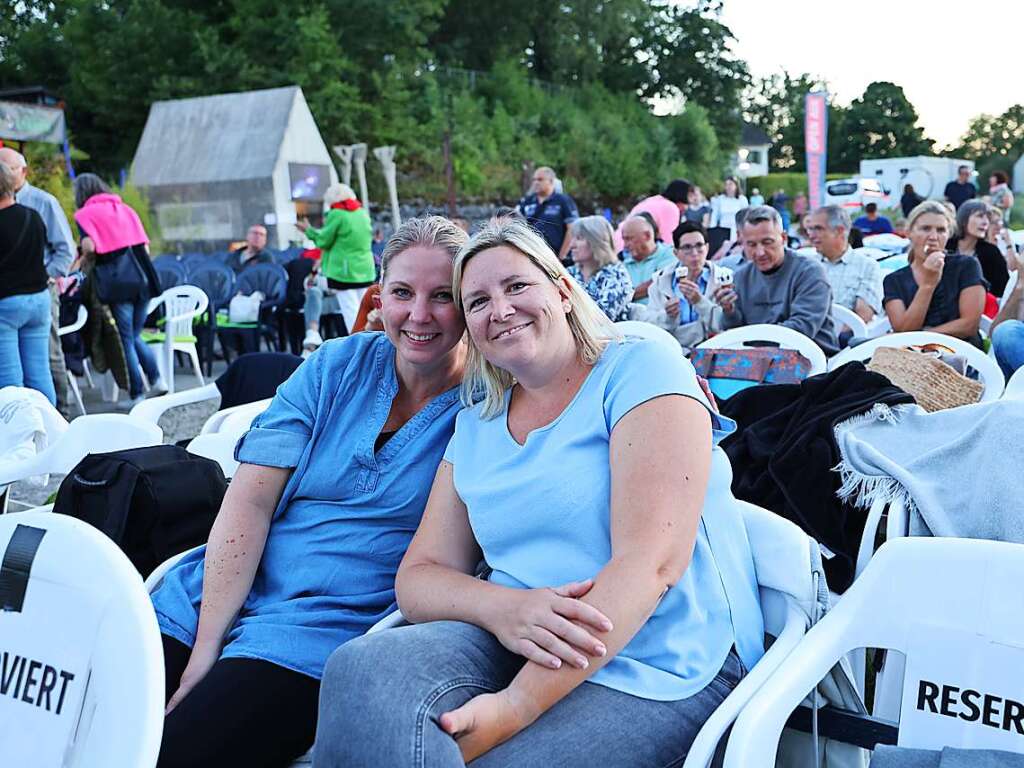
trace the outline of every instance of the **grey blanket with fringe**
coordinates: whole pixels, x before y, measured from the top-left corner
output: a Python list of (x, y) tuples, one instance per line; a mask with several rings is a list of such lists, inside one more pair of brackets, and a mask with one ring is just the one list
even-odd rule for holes
[(868, 509), (875, 500), (905, 502), (909, 514), (910, 535), (974, 538), (1024, 543), (1024, 399), (1007, 399), (960, 407), (928, 414), (917, 405), (889, 407), (880, 404), (866, 414), (836, 425), (835, 436), (842, 460), (837, 469), (843, 477), (839, 497)]

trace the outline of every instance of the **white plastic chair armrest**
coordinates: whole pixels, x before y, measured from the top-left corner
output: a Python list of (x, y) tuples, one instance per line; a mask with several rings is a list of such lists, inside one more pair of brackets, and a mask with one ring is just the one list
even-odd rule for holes
[(400, 610), (396, 610), (386, 616), (371, 627), (366, 634), (374, 633), (388, 629), (398, 627), (408, 623), (405, 619)]
[(898, 538), (909, 536), (909, 515), (905, 503), (901, 500), (895, 500), (890, 504), (887, 518), (886, 539), (888, 541)]
[(874, 545), (881, 519), (886, 503), (881, 500), (876, 500), (870, 508), (862, 535), (855, 568), (855, 579), (863, 572), (874, 553)]
[(215, 383), (211, 383), (206, 385), (145, 400), (137, 405), (130, 411), (130, 415), (138, 417), (156, 424), (163, 413), (171, 408), (177, 407), (219, 397), (220, 392)]
[(803, 611), (790, 596), (774, 592), (786, 604), (786, 617), (783, 629), (771, 647), (708, 719), (692, 744), (683, 768), (706, 768), (710, 765), (721, 737), (742, 711), (751, 698), (782, 665), (806, 633), (808, 620)]
[[(782, 665), (774, 673), (752, 696), (735, 721), (729, 740), (723, 768), (774, 768), (782, 731), (789, 716), (804, 699), (829, 672), (846, 649), (841, 639), (847, 624), (843, 621), (823, 621), (810, 629), (790, 654), (800, 662)], [(836, 613), (842, 604), (831, 612)]]
[(182, 559), (186, 556), (200, 548), (198, 546), (180, 553), (169, 558), (159, 565), (145, 580), (145, 587), (148, 593), (152, 593), (160, 584), (167, 573)]

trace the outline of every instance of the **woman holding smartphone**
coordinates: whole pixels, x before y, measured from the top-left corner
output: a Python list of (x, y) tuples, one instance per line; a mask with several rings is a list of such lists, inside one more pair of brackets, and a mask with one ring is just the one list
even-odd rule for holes
[[(735, 426), (712, 411), (686, 358), (656, 341), (618, 338), (613, 326), (569, 275), (541, 238), (519, 221), (495, 222), (473, 237), (456, 262), (454, 289), (467, 320), (470, 342), (463, 398), (474, 406), (462, 412), (434, 483), (423, 521), (398, 572), (398, 602), (405, 616), (418, 624), (377, 633), (347, 644), (332, 656), (325, 673), (314, 765), (461, 766), (626, 766), (680, 764), (699, 728), (763, 652), (763, 628), (752, 561), (739, 510), (731, 494), (729, 462), (715, 444)], [(482, 558), (493, 569), (486, 580), (472, 575)]]

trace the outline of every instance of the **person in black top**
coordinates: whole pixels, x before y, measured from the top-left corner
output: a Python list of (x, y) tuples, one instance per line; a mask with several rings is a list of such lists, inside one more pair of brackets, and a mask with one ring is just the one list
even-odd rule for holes
[(916, 193), (912, 184), (904, 184), (903, 193), (900, 202), (901, 209), (903, 213), (904, 217), (909, 216), (910, 212), (925, 199)]
[(0, 387), (9, 386), (28, 387), (42, 392), (52, 404), (56, 405), (56, 396), (49, 365), (49, 337), (51, 321), (51, 302), (44, 260), (46, 232), (42, 218), (36, 211), (15, 203), (14, 196), (17, 177), (5, 164), (0, 163)]
[(945, 199), (952, 203), (957, 210), (962, 204), (968, 200), (973, 199), (977, 196), (977, 189), (975, 185), (969, 181), (971, 173), (969, 166), (963, 165), (958, 168), (958, 175), (957, 179), (948, 183), (944, 190)]
[(1007, 262), (998, 247), (985, 239), (991, 224), (990, 216), (991, 206), (980, 200), (971, 200), (966, 202), (958, 209), (956, 218), (957, 224), (956, 235), (947, 242), (947, 251), (977, 258), (990, 291), (997, 297), (1002, 296), (1009, 278)]
[(579, 216), (576, 204), (568, 195), (557, 192), (555, 188), (555, 173), (551, 168), (543, 166), (536, 169), (532, 181), (532, 192), (523, 198), (518, 205), (518, 210), (526, 219), (528, 224), (541, 234), (551, 249), (565, 263), (571, 240), (569, 236), (569, 227)]
[(947, 254), (944, 249), (954, 225), (953, 217), (944, 204), (937, 201), (925, 201), (914, 209), (908, 218), (908, 234), (911, 241), (908, 266), (888, 274), (883, 281), (883, 305), (894, 332), (929, 330), (967, 340), (980, 346), (979, 325), (985, 299), (986, 286), (978, 260), (958, 254)]

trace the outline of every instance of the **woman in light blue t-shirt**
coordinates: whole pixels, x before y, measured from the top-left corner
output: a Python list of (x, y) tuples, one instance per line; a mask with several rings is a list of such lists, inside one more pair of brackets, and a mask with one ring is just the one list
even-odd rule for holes
[[(673, 346), (621, 337), (537, 235), (517, 221), (496, 221), (474, 237), (456, 260), (455, 293), (463, 308), (471, 340), (463, 399), (480, 401), (460, 414), (419, 528), (399, 571), (395, 589), (404, 615), (418, 624), (360, 638), (333, 654), (325, 670), (314, 760), (316, 765), (473, 766), (661, 766), (681, 762), (698, 730), (764, 649), (756, 582), (739, 512), (731, 495), (729, 463), (715, 443), (735, 426), (712, 411), (689, 364)], [(492, 571), (486, 580), (472, 576), (482, 558)]]

